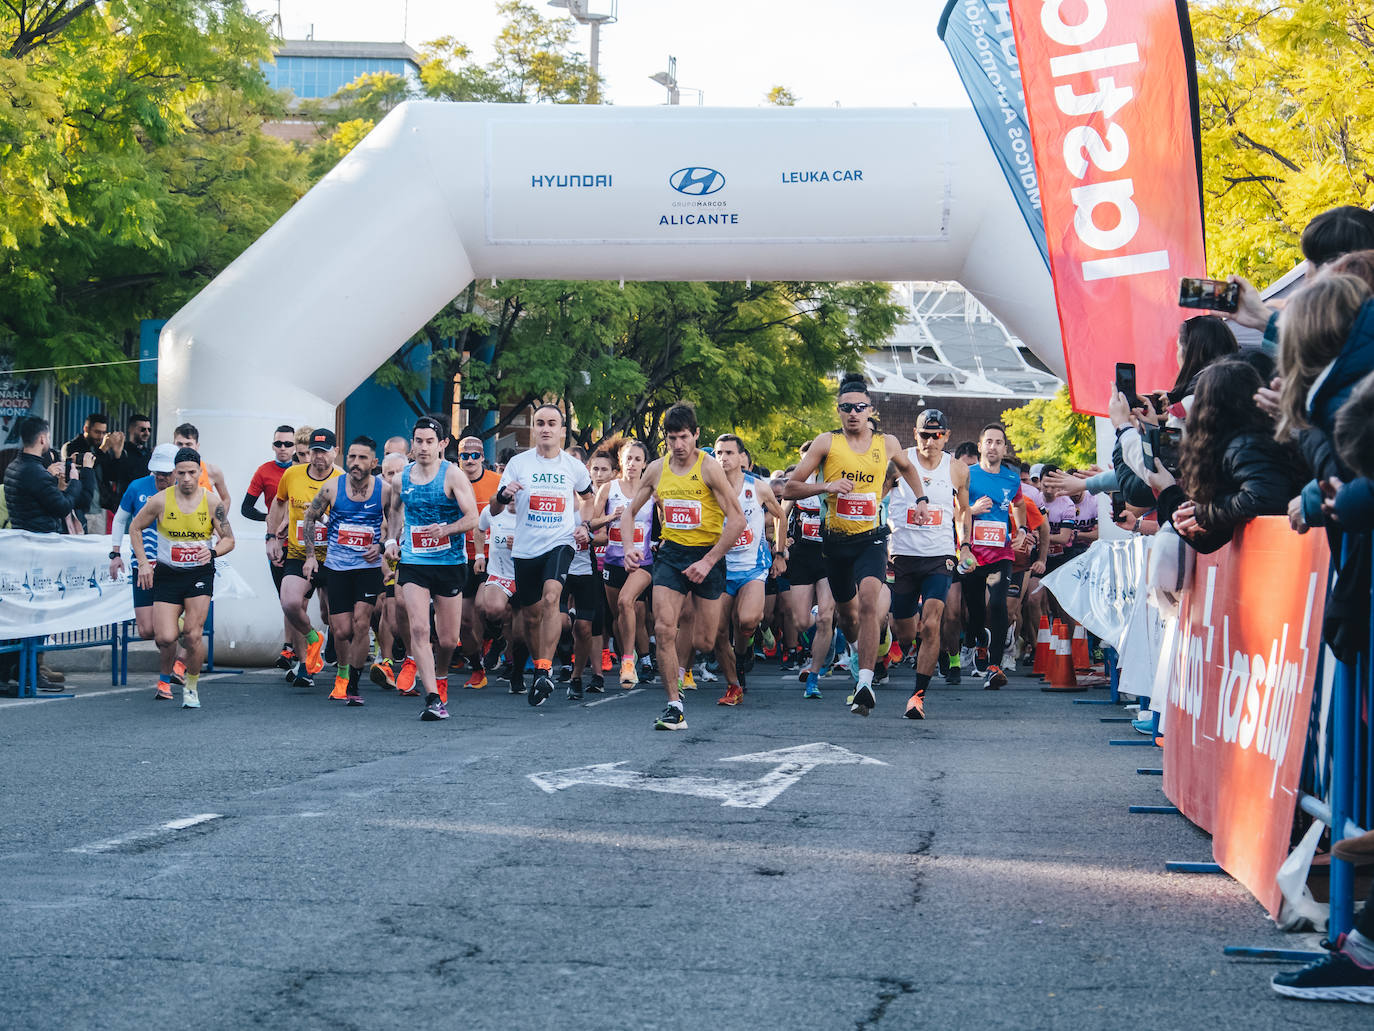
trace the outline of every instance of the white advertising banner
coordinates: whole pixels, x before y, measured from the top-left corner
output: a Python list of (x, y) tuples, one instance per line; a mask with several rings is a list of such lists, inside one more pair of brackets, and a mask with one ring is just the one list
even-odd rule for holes
[(1098, 540), (1091, 545), (1087, 552), (1045, 576), (1043, 582), (1071, 617), (1120, 653), (1144, 591), (1149, 541), (1138, 535), (1126, 540)]
[[(131, 575), (126, 568), (115, 580), (109, 576), (111, 537), (102, 535), (33, 534), (25, 531), (0, 530), (0, 639), (35, 637), (101, 626), (134, 618)], [(214, 596), (218, 598), (252, 598), (253, 592), (226, 559), (216, 560)], [(126, 536), (124, 554), (129, 554)]]

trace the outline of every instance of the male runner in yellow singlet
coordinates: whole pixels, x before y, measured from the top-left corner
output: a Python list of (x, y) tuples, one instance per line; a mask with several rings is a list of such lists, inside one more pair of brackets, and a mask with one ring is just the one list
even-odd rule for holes
[(687, 729), (677, 678), (670, 672), (679, 667), (677, 632), (687, 594), (695, 596), (694, 648), (710, 652), (716, 639), (726, 581), (724, 556), (747, 529), (737, 494), (717, 461), (697, 448), (699, 430), (693, 405), (681, 401), (669, 409), (663, 422), (670, 455), (653, 462), (642, 476), (634, 497), (625, 507), (621, 522), (625, 569), (633, 571), (643, 559), (643, 546), (634, 544), (635, 513), (655, 495), (663, 511), (662, 542), (653, 563), (653, 602), (656, 647), (669, 703), (654, 726), (662, 731)]
[[(138, 586), (154, 593), (154, 632), (160, 659), (160, 674), (156, 698), (171, 698), (170, 683), (179, 638), (186, 643), (186, 671), (183, 689), (183, 708), (199, 709), (198, 681), (205, 653), (202, 632), (213, 592), (214, 559), (230, 552), (235, 543), (225, 504), (216, 493), (198, 485), (202, 470), (199, 453), (185, 446), (175, 454), (174, 486), (151, 497), (130, 523), (130, 541), (138, 563)], [(144, 546), (143, 530), (157, 524), (158, 542), (156, 563), (150, 561)]]
[[(846, 377), (840, 388), (837, 405), (843, 428), (818, 435), (784, 486), (784, 497), (793, 500), (823, 495), (822, 552), (828, 579), (845, 636), (858, 644), (858, 679), (850, 710), (866, 717), (876, 704), (872, 683), (882, 628), (886, 615), (881, 602), (886, 579), (888, 526), (882, 519), (881, 503), (889, 460), (914, 492), (918, 520), (926, 518), (929, 507), (921, 476), (894, 435), (877, 432), (868, 422), (874, 409), (862, 378)], [(807, 482), (815, 471), (821, 470), (820, 483)]]

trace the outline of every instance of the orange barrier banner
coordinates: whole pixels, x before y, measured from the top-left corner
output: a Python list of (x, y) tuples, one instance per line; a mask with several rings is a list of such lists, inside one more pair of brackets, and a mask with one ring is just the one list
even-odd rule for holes
[(1182, 313), (1178, 306), (1180, 276), (1206, 276), (1197, 138), (1195, 132), (1191, 33), (1183, 0), (1072, 0), (1011, 0), (1010, 7), (1030, 128), (1071, 395), (1075, 409), (1105, 416), (1117, 362), (1135, 363), (1141, 390), (1169, 389), (1177, 375), (1176, 340)]
[(1329, 559), (1326, 537), (1318, 532), (1296, 535), (1283, 516), (1252, 519), (1228, 546), (1209, 556), (1198, 556), (1194, 582), (1181, 607), (1178, 641), (1164, 722), (1164, 792), (1185, 816), (1212, 835), (1214, 860), (1243, 885), (1276, 917), (1282, 900), (1276, 876), (1289, 850), (1317, 662)]

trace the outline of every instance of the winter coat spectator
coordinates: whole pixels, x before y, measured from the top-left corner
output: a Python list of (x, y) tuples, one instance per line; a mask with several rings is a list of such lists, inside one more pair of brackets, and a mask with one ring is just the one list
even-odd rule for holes
[(4, 485), (10, 525), (15, 529), (39, 533), (66, 533), (66, 516), (83, 511), (96, 490), (95, 453), (91, 451), (82, 452), (76, 461), (69, 460), (66, 470), (69, 482), (63, 490), (58, 477), (64, 470), (60, 462), (49, 464), (44, 461), (50, 449), (50, 428), (46, 420), (34, 415), (21, 420), (19, 431), (23, 450), (9, 465), (5, 474)]

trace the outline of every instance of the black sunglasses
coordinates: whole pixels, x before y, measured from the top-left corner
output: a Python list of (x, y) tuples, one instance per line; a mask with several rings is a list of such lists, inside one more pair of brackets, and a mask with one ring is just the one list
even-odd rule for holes
[(273, 441), (271, 446), (278, 447), (294, 447), (294, 441)]
[(459, 460), (479, 460), (484, 458), (484, 453), (480, 451), (476, 452), (459, 452), (458, 455)]
[(943, 435), (943, 431), (923, 431), (918, 434), (921, 439), (930, 440), (937, 439)]
[(837, 405), (839, 411), (846, 414), (855, 413), (861, 413), (874, 407), (869, 403), (865, 402), (842, 402)]

